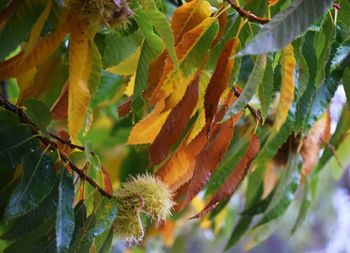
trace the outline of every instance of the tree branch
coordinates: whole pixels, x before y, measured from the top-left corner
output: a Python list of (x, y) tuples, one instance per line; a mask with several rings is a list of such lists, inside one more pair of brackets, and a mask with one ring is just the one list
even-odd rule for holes
[[(262, 123), (262, 120), (260, 112), (251, 106), (252, 105), (247, 104), (246, 107), (247, 108), (248, 108), (251, 113), (260, 124)], [(241, 94), (233, 85), (232, 89), (234, 93), (234, 94), (236, 97), (240, 97)]]
[[(87, 182), (94, 187), (104, 196), (112, 199), (113, 195), (106, 191), (100, 186), (91, 178), (89, 177), (70, 160), (68, 156), (59, 150), (57, 143), (48, 138), (41, 135), (37, 126), (30, 120), (26, 114), (23, 109), (13, 104), (7, 100), (4, 96), (0, 94), (0, 106), (3, 106), (7, 110), (16, 114), (19, 118), (22, 123), (30, 125), (32, 129), (33, 134), (36, 135), (40, 142), (44, 144), (46, 147), (50, 147), (51, 150), (59, 152), (59, 154), (62, 160), (63, 161), (68, 164), (71, 169), (76, 173), (77, 173), (80, 178)], [(58, 141), (71, 147), (79, 149), (84, 151), (86, 148), (71, 143), (70, 141), (66, 141), (55, 135), (50, 133), (50, 136)]]
[(246, 10), (240, 7), (232, 0), (224, 0), (227, 2), (231, 5), (231, 7), (235, 9), (241, 17), (246, 18), (248, 21), (253, 22), (259, 23), (261, 24), (265, 24), (269, 22), (270, 20), (271, 19), (259, 17), (249, 11)]

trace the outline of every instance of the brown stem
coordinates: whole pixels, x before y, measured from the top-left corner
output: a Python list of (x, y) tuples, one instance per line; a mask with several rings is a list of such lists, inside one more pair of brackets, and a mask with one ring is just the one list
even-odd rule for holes
[[(262, 119), (259, 111), (253, 108), (251, 105), (247, 104), (246, 107), (247, 108), (248, 108), (251, 113), (256, 119), (261, 125)], [(233, 85), (232, 89), (234, 93), (234, 94), (236, 97), (240, 97), (241, 94)]]
[[(0, 93), (0, 106), (3, 106), (7, 110), (11, 112), (16, 113), (22, 123), (30, 125), (33, 133), (45, 146), (50, 148), (51, 150), (59, 152), (59, 154), (63, 162), (67, 163), (74, 172), (77, 173), (80, 178), (88, 182), (94, 187), (104, 196), (112, 199), (113, 195), (109, 193), (96, 183), (93, 179), (89, 177), (72, 162), (67, 155), (60, 151), (56, 143), (48, 138), (40, 135), (38, 128), (27, 116), (23, 109), (14, 105), (10, 102), (2, 95)], [(49, 135), (59, 141), (70, 146), (81, 149), (82, 147), (69, 143), (57, 136), (51, 134)]]
[(240, 7), (232, 0), (224, 0), (227, 2), (231, 5), (231, 7), (235, 9), (241, 17), (246, 18), (248, 21), (253, 22), (259, 23), (261, 24), (265, 24), (269, 22), (270, 20), (269, 18), (265, 18), (259, 17), (249, 11), (246, 10)]

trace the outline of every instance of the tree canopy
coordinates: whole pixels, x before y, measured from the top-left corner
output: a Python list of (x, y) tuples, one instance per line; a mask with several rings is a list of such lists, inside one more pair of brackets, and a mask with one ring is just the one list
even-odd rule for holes
[[(342, 168), (350, 162), (344, 151), (350, 143), (349, 135), (350, 121), (350, 0), (344, 0), (127, 0), (0, 0), (0, 252), (111, 252), (113, 238), (130, 244), (142, 243), (142, 237), (163, 236), (163, 243), (171, 248), (174, 229), (189, 218), (208, 225), (216, 234), (220, 229), (220, 219), (230, 220), (229, 235), (225, 250), (231, 249), (243, 238), (249, 239), (247, 248), (252, 248), (267, 238), (280, 224), (285, 213), (301, 191), (299, 214), (290, 229), (293, 234), (303, 223), (317, 195), (320, 172), (331, 162)], [(338, 106), (339, 116), (332, 112), (332, 103), (337, 91), (344, 91), (347, 100)], [(239, 193), (240, 207), (233, 216), (230, 199)]]

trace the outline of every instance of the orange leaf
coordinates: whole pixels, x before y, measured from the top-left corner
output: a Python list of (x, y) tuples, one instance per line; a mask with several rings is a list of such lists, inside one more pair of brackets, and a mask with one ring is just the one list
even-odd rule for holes
[(219, 202), (231, 196), (236, 190), (247, 174), (250, 167), (251, 163), (256, 156), (260, 148), (260, 141), (258, 137), (254, 135), (251, 141), (245, 154), (231, 174), (225, 181), (223, 185), (220, 188), (215, 194), (210, 201), (203, 210), (192, 218), (199, 218), (215, 208)]
[(193, 174), (195, 163), (195, 158), (205, 145), (207, 141), (206, 132), (204, 128), (189, 144), (186, 144), (186, 139), (182, 141), (182, 142), (178, 148), (169, 159), (165, 163), (156, 173), (157, 177), (158, 177), (165, 183), (166, 183), (173, 192), (177, 191), (180, 187), (190, 180)]
[[(184, 94), (189, 82), (192, 78), (191, 76), (185, 76), (183, 72), (175, 66), (169, 58), (165, 62), (164, 70), (161, 78), (160, 79), (149, 100), (149, 104), (153, 104), (160, 100), (165, 98), (172, 94), (172, 105), (175, 105), (181, 99)], [(210, 28), (217, 19), (212, 17), (209, 17), (200, 24), (185, 34), (182, 39), (178, 44), (175, 49), (179, 64), (181, 64), (192, 49), (209, 28)]]
[(88, 28), (88, 23), (86, 19), (77, 20), (71, 20), (71, 33), (69, 49), (69, 78), (68, 101), (68, 128), (73, 140), (76, 140), (83, 125), (90, 100), (90, 93), (88, 87), (88, 80), (92, 65), (92, 53), (89, 45)]
[(169, 114), (171, 110), (163, 111), (165, 107), (165, 101), (161, 101), (156, 104), (155, 109), (144, 118), (135, 125), (132, 130), (129, 136), (127, 143), (132, 145), (139, 144), (143, 144), (152, 143), (160, 131)]
[(51, 33), (45, 37), (38, 40), (31, 51), (26, 54), (22, 51), (15, 56), (5, 61), (0, 63), (0, 79), (6, 79), (14, 77), (44, 62), (48, 57), (61, 43), (68, 32), (69, 28), (68, 21), (67, 23), (65, 19), (62, 24), (55, 32)]
[(164, 124), (161, 130), (154, 141), (150, 147), (150, 164), (153, 165), (158, 163), (164, 159), (167, 155), (171, 146), (181, 137), (181, 135), (187, 126), (193, 111), (195, 108), (197, 103), (198, 97), (199, 73), (188, 87), (186, 93), (182, 99), (172, 110)]
[(218, 16), (219, 24), (219, 30), (217, 35), (213, 42), (213, 46), (217, 45), (220, 40), (223, 36), (226, 28), (228, 18), (227, 15), (227, 11), (225, 11)]
[(206, 1), (202, 0), (194, 0), (187, 3), (177, 8), (173, 14), (171, 21), (171, 25), (173, 32), (175, 40), (175, 46), (180, 41), (185, 33), (200, 24), (205, 18), (210, 17), (211, 13), (211, 8), (210, 4)]

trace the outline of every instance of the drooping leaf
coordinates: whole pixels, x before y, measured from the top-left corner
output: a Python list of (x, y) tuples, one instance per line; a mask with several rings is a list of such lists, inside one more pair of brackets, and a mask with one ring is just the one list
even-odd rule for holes
[(185, 138), (177, 149), (167, 161), (161, 167), (156, 173), (157, 177), (159, 177), (162, 181), (168, 185), (171, 190), (175, 192), (177, 190), (183, 185), (190, 180), (193, 174), (194, 169), (195, 165), (195, 158), (200, 152), (206, 143), (207, 140), (205, 128), (192, 140), (187, 145), (187, 138)]
[(338, 47), (336, 52), (332, 60), (331, 65), (331, 69), (333, 70), (339, 66), (345, 60), (350, 58), (350, 38), (345, 41)]
[(294, 99), (294, 74), (296, 62), (294, 56), (293, 47), (291, 44), (282, 50), (282, 80), (280, 94), (280, 99), (279, 104), (277, 109), (277, 113), (273, 127), (275, 131), (278, 131), (286, 120), (288, 112), (291, 106)]
[(228, 110), (225, 115), (223, 120), (225, 121), (226, 120), (239, 112), (244, 109), (244, 108), (248, 103), (254, 95), (256, 92), (263, 79), (266, 66), (267, 59), (267, 55), (261, 55), (263, 56), (258, 56), (253, 69), (241, 94), (233, 104)]
[[(283, 48), (308, 29), (312, 24), (316, 22), (318, 18), (324, 14), (330, 6), (332, 2), (331, 0), (296, 0), (291, 3), (289, 7), (272, 18), (270, 22), (262, 28), (262, 29), (242, 51), (238, 55), (238, 56), (264, 54), (270, 52), (274, 52)], [(288, 30), (288, 33), (284, 32)]]
[(159, 54), (164, 50), (164, 45), (160, 37), (154, 32), (153, 25), (151, 21), (147, 16), (144, 9), (143, 8), (139, 6), (140, 7), (134, 8), (133, 7), (134, 17), (142, 32), (145, 37), (145, 39), (150, 48), (158, 55)]
[(302, 173), (303, 177), (309, 175), (317, 164), (319, 159), (319, 155), (322, 144), (328, 143), (330, 136), (330, 128), (331, 120), (329, 112), (325, 112), (327, 113), (319, 120), (318, 120), (314, 126), (312, 126), (303, 142), (303, 145), (301, 151), (301, 155), (303, 159)]
[(163, 125), (167, 119), (169, 114), (170, 114), (171, 110), (163, 111), (164, 107), (165, 107), (165, 103), (161, 101), (156, 105), (155, 109), (144, 118), (135, 125), (132, 130), (128, 138), (128, 144), (134, 145), (137, 144), (143, 144), (152, 143), (155, 139), (160, 131)]
[(40, 204), (51, 192), (53, 188), (56, 173), (53, 161), (38, 148), (34, 149), (23, 158), (23, 174), (20, 182), (12, 194), (4, 215), (9, 219), (12, 219), (28, 213)]
[(273, 92), (273, 75), (272, 58), (271, 60), (269, 56), (266, 64), (266, 68), (263, 79), (260, 86), (259, 85), (258, 94), (260, 102), (261, 112), (263, 120), (267, 119), (268, 110), (271, 103)]
[(68, 249), (73, 235), (75, 222), (74, 219), (73, 203), (74, 197), (74, 191), (73, 178), (63, 167), (61, 172), (60, 181), (58, 189), (59, 200), (58, 201), (56, 221), (56, 244), (57, 252), (64, 252)]
[(194, 109), (197, 103), (198, 95), (199, 75), (195, 77), (195, 78), (188, 87), (186, 92), (181, 101), (173, 108), (159, 133), (149, 148), (150, 152), (150, 164), (153, 165), (158, 163), (164, 159), (168, 153), (170, 148), (178, 139), (187, 126)]
[(235, 53), (239, 42), (237, 38), (232, 38), (234, 39), (228, 41), (225, 45), (221, 54), (218, 61), (217, 66), (211, 78), (205, 93), (204, 103), (206, 122), (211, 123), (212, 120), (217, 110), (219, 100), (222, 94), (227, 87), (229, 77), (232, 71), (234, 66), (234, 62), (231, 58)]
[[(4, 27), (2, 27), (3, 23), (6, 20), (1, 19), (0, 29), (1, 27), (0, 35), (0, 39), (2, 43), (2, 49), (0, 53), (0, 59), (2, 60), (12, 52), (23, 41), (29, 39), (31, 29), (45, 8), (45, 1), (40, 1), (26, 0), (24, 1), (11, 1), (11, 4), (6, 7), (10, 7), (7, 10), (10, 14), (6, 23)], [(2, 17), (6, 19), (6, 15)]]
[(146, 40), (142, 45), (140, 58), (138, 62), (135, 78), (135, 80), (132, 100), (133, 98), (132, 104), (134, 112), (139, 108), (143, 101), (142, 95), (143, 93), (146, 89), (149, 78), (148, 76), (150, 64), (154, 58), (158, 55), (158, 52), (153, 50), (152, 48)]
[(175, 40), (175, 45), (177, 45), (180, 41), (185, 33), (201, 23), (205, 18), (210, 17), (211, 13), (211, 8), (210, 4), (206, 1), (200, 0), (195, 0), (187, 3), (177, 8), (173, 14), (171, 21), (171, 27), (173, 31)]
[(154, 1), (153, 0), (149, 1), (143, 1), (145, 0), (141, 1), (140, 2), (145, 11), (145, 13), (147, 17), (153, 24), (155, 28), (163, 42), (172, 61), (175, 66), (177, 63), (177, 56), (175, 52), (175, 44), (173, 34), (171, 31), (170, 25), (166, 17), (157, 7)]
[(300, 182), (300, 170), (301, 164), (298, 154), (290, 153), (289, 155), (287, 167), (282, 176), (275, 191), (270, 203), (257, 226), (260, 226), (272, 220), (277, 218), (283, 214), (289, 206), (293, 200), (297, 189)]
[(170, 105), (173, 106), (182, 98), (189, 83), (192, 79), (192, 75), (197, 71), (199, 66), (203, 65), (203, 60), (208, 48), (215, 36), (218, 30), (217, 19), (213, 17), (209, 17), (197, 26), (186, 33), (176, 47), (176, 53), (179, 63), (179, 68), (174, 65), (170, 60), (167, 60), (162, 76), (159, 81), (150, 98), (150, 103), (153, 103), (169, 96), (171, 96)]
[(91, 49), (89, 45), (88, 28), (88, 23), (86, 19), (82, 19), (76, 22), (72, 20), (71, 29), (71, 33), (69, 49), (69, 77), (68, 100), (68, 128), (73, 140), (76, 140), (81, 129), (84, 123), (85, 117), (90, 99), (90, 94), (88, 86), (88, 80), (92, 65), (92, 58)]
[(26, 107), (26, 112), (31, 121), (37, 126), (45, 133), (46, 129), (49, 124), (51, 120), (51, 115), (50, 111), (47, 107), (46, 104), (38, 100), (33, 99), (29, 99), (24, 102), (24, 106)]
[(231, 174), (226, 180), (220, 188), (214, 195), (209, 202), (201, 212), (194, 216), (194, 218), (199, 218), (203, 216), (211, 210), (215, 208), (219, 202), (231, 196), (236, 190), (244, 179), (247, 174), (251, 164), (256, 155), (259, 151), (260, 147), (260, 141), (257, 136), (253, 135), (252, 139), (249, 145), (245, 154)]
[[(350, 128), (350, 112), (349, 107), (348, 105), (344, 106), (344, 107), (336, 129), (330, 140), (329, 139), (329, 144), (336, 150), (337, 150), (341, 143), (344, 141), (348, 131)], [(322, 169), (329, 159), (334, 155), (332, 151), (328, 148), (325, 148), (325, 149), (314, 171), (314, 174), (318, 174)]]
[[(196, 163), (192, 179), (191, 179), (183, 206), (188, 205), (193, 198), (203, 187), (207, 182), (221, 160), (229, 145), (233, 134), (233, 128), (240, 118), (242, 113), (239, 113), (233, 117), (222, 124), (217, 124), (210, 130), (208, 139), (207, 144), (196, 157)], [(219, 116), (217, 120), (222, 120), (222, 118), (227, 109), (229, 103), (226, 102), (225, 105), (218, 114)], [(229, 97), (233, 94), (229, 94), (228, 97)]]
[(61, 25), (56, 31), (51, 33), (45, 37), (37, 41), (37, 42), (33, 48), (30, 52), (26, 54), (22, 51), (15, 56), (7, 60), (0, 63), (0, 78), (3, 79), (14, 77), (44, 62), (47, 58), (61, 43), (68, 32), (69, 28), (68, 23), (65, 19)]

